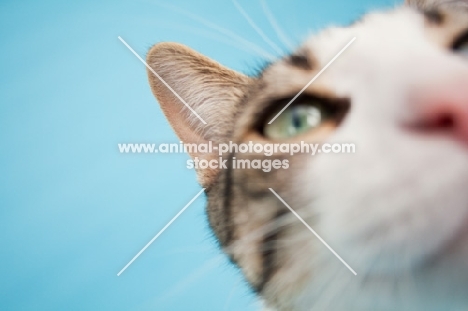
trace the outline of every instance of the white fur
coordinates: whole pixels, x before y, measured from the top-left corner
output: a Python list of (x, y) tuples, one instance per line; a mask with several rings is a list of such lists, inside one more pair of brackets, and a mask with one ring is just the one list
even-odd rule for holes
[[(337, 310), (468, 310), (468, 232), (464, 229), (468, 227), (468, 145), (442, 135), (432, 134), (418, 134), (405, 127), (405, 123), (418, 118), (418, 109), (410, 100), (413, 90), (437, 87), (454, 79), (466, 81), (468, 90), (468, 59), (461, 58), (432, 41), (425, 28), (423, 16), (409, 9), (400, 9), (390, 13), (370, 15), (355, 27), (330, 29), (305, 44), (322, 67), (355, 35), (356, 41), (316, 82), (341, 95), (351, 98), (352, 108), (344, 123), (328, 142), (356, 143), (357, 153), (352, 155), (325, 155), (316, 157), (307, 164), (307, 174), (299, 175), (297, 184), (310, 199), (309, 212), (318, 214), (319, 221), (315, 223), (315, 229), (357, 272), (358, 276), (352, 275), (325, 247), (309, 236), (310, 242), (300, 242), (301, 253), (296, 258), (297, 273), (309, 269), (313, 271), (311, 280), (289, 304), (299, 310)], [(435, 260), (431, 265), (426, 265), (428, 260)]]

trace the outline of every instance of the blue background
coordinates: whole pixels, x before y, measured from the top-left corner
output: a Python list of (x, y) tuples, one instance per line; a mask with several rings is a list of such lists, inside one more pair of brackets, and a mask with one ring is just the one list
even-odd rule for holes
[[(271, 53), (275, 53), (254, 31), (229, 0), (170, 1), (172, 7), (153, 1), (9, 1), (1, 0), (0, 5), (0, 207), (0, 310), (257, 310), (258, 304), (239, 274), (219, 252), (205, 221), (203, 195), (118, 278), (117, 273), (200, 189), (195, 180), (195, 173), (185, 168), (186, 155), (131, 155), (118, 153), (117, 143), (130, 142), (170, 143), (178, 142), (148, 88), (145, 68), (116, 37), (121, 36), (143, 57), (152, 44), (161, 41), (176, 41), (186, 44), (230, 67), (248, 73), (263, 63), (262, 57), (247, 51), (244, 46), (189, 16), (183, 10), (199, 16), (254, 42)], [(368, 0), (364, 1), (332, 0), (325, 1), (271, 0), (267, 3), (283, 29), (294, 43), (327, 25), (351, 22), (370, 9), (394, 6), (397, 0)], [(271, 39), (281, 44), (266, 18), (259, 1), (240, 0), (241, 4)]]

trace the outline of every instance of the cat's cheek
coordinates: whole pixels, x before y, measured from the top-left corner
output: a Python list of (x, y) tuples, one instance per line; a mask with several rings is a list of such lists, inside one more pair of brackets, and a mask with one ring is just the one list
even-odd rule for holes
[[(311, 207), (317, 212), (320, 220), (317, 224), (317, 230), (327, 242), (336, 247), (336, 251), (349, 260), (350, 265), (357, 270), (368, 272), (393, 273), (411, 269), (428, 259), (443, 253), (447, 244), (458, 235), (461, 228), (467, 225), (467, 208), (468, 196), (465, 190), (468, 185), (468, 163), (466, 153), (449, 142), (440, 142), (436, 144), (414, 141), (408, 138), (396, 137), (392, 146), (370, 140), (365, 143), (361, 139), (359, 152), (353, 155), (332, 155), (320, 156), (309, 163), (303, 181), (314, 203)], [(437, 163), (438, 159), (450, 159), (450, 161)]]

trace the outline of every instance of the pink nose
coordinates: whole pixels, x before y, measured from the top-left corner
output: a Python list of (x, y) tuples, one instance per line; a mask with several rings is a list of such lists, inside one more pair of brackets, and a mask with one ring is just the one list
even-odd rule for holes
[(453, 138), (458, 139), (468, 146), (468, 90), (467, 83), (457, 82), (444, 85), (436, 85), (419, 91), (413, 99), (416, 106), (416, 125), (426, 131), (439, 132), (437, 133), (445, 132)]

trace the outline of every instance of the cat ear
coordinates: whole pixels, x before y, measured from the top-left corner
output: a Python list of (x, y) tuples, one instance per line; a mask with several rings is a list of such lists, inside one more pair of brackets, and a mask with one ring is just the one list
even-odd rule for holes
[[(151, 88), (169, 122), (180, 139), (187, 144), (203, 144), (212, 141), (214, 145), (228, 141), (233, 130), (235, 117), (239, 109), (239, 105), (252, 79), (225, 67), (212, 60), (194, 51), (183, 45), (175, 43), (159, 43), (152, 47), (147, 55), (147, 63), (154, 71), (148, 70), (148, 77)], [(199, 182), (206, 187), (217, 177), (218, 169), (207, 168), (203, 170), (197, 170)], [(192, 158), (209, 160), (217, 158), (216, 154), (197, 153), (192, 150), (190, 154)], [(182, 100), (191, 108), (186, 107)]]

